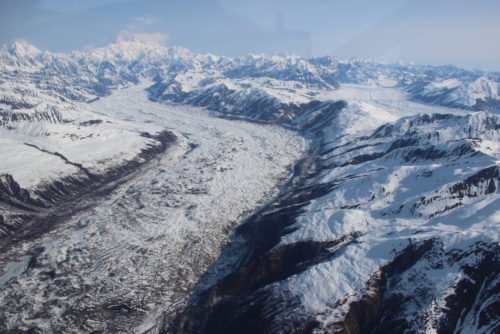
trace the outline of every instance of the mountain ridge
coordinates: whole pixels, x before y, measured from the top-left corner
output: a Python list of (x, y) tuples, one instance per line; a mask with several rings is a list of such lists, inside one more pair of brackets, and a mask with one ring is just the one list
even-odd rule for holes
[[(51, 54), (20, 43), (0, 49), (0, 137), (3, 160), (0, 166), (0, 246), (3, 250), (0, 283), (0, 330), (85, 332), (190, 333), (371, 333), (394, 332), (421, 333), (495, 333), (500, 327), (498, 270), (500, 158), (499, 75), (493, 72), (469, 71), (450, 66), (419, 66), (412, 63), (388, 64), (371, 60), (339, 60), (331, 56), (307, 59), (294, 55), (255, 55), (233, 58), (194, 54), (182, 47), (168, 48), (131, 39), (106, 47), (68, 54)], [(8, 268), (24, 265), (24, 255), (31, 263), (11, 277)]]

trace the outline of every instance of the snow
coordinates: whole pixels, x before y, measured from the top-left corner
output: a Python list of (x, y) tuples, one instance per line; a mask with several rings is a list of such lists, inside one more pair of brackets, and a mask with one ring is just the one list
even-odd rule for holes
[(485, 77), (481, 77), (474, 81), (460, 86), (454, 91), (447, 97), (446, 101), (452, 102), (456, 102), (468, 106), (472, 106), (476, 104), (477, 99), (488, 100), (488, 99), (499, 100), (500, 98), (500, 84), (493, 81)]
[(80, 171), (74, 166), (67, 164), (58, 157), (44, 153), (31, 147), (26, 146), (21, 142), (5, 138), (0, 138), (0, 155), (2, 158), (0, 161), (0, 169), (3, 174), (9, 174), (14, 176), (14, 180), (19, 183), (22, 188), (27, 189), (31, 189), (40, 184), (43, 184), (52, 180), (67, 177)]
[[(127, 305), (142, 314), (120, 322), (118, 331), (144, 332), (153, 328), (161, 316), (188, 302), (189, 293), (229, 241), (232, 229), (279, 194), (280, 186), (289, 178), (292, 165), (310, 145), (321, 145), (317, 162), (324, 169), (310, 181), (310, 185), (336, 184), (333, 191), (311, 201), (298, 218), (293, 231), (282, 238), (279, 246), (300, 241), (331, 241), (353, 232), (363, 233), (357, 242), (340, 246), (334, 256), (274, 286), (277, 291), (290, 292), (301, 300), (302, 307), (326, 325), (343, 319), (350, 303), (366, 293), (369, 278), (411, 243), (432, 239), (440, 243), (441, 252), (471, 249), (477, 242), (500, 243), (500, 205), (499, 182), (493, 180), (496, 191), (486, 194), (489, 182), (469, 182), (470, 197), (451, 192), (454, 186), (484, 170), (500, 164), (500, 111), (469, 113), (469, 111), (408, 101), (413, 96), (398, 87), (401, 81), (409, 84), (423, 78), (422, 99), (443, 95), (441, 104), (472, 108), (478, 100), (499, 101), (499, 84), (486, 76), (467, 75), (457, 78), (438, 78), (427, 84), (421, 73), (426, 68), (401, 70), (370, 60), (352, 60), (341, 64), (353, 65), (345, 80), (365, 84), (344, 84), (337, 91), (314, 83), (321, 75), (334, 75), (336, 70), (314, 66), (297, 56), (255, 55), (233, 59), (194, 54), (181, 47), (168, 48), (131, 39), (106, 47), (68, 55), (44, 53), (24, 43), (2, 48), (2, 76), (8, 79), (0, 85), (0, 105), (5, 120), (17, 113), (26, 119), (6, 122), (0, 128), (0, 174), (11, 174), (22, 187), (33, 191), (53, 181), (80, 173), (79, 169), (52, 153), (57, 153), (96, 174), (124, 164), (158, 141), (140, 135), (144, 132), (154, 134), (166, 129), (173, 131), (178, 139), (164, 154), (146, 164), (100, 200), (84, 197), (68, 222), (34, 241), (23, 241), (1, 257), (7, 271), (0, 279), (0, 303), (15, 300), (23, 311), (6, 315), (11, 328), (37, 326), (46, 332), (63, 323), (63, 311), (75, 310), (92, 318), (85, 330), (105, 330), (106, 321), (98, 311), (107, 305)], [(159, 104), (149, 101), (146, 89), (154, 83), (148, 80), (133, 86), (138, 78), (158, 75), (166, 82), (174, 80), (191, 96), (225, 84), (239, 99), (276, 98), (275, 103), (305, 104), (313, 100), (347, 100), (347, 105), (312, 143), (282, 127), (221, 119), (205, 110), (188, 106)], [(441, 255), (421, 260), (401, 276), (406, 284), (394, 284), (390, 293), (411, 294), (412, 289), (425, 292), (425, 306), (412, 305), (404, 315), (412, 325), (425, 317), (424, 332), (433, 333), (435, 323), (444, 320), (443, 307), (459, 280), (468, 279), (457, 263), (433, 269)], [(97, 93), (90, 89), (97, 80), (108, 79), (112, 94), (90, 104), (68, 100), (91, 100)], [(36, 268), (26, 272), (26, 250), (44, 246)], [(225, 70), (244, 69), (253, 65), (256, 75), (235, 74), (236, 80), (225, 76)], [(310, 74), (313, 83), (281, 79)], [(471, 254), (459, 264), (473, 265), (481, 259)], [(376, 159), (356, 163), (356, 157), (378, 154)], [(462, 322), (465, 331), (474, 332), (473, 319)], [(290, 124), (304, 124), (310, 115), (301, 115)], [(100, 68), (103, 60), (109, 61), (118, 71)], [(55, 273), (57, 281), (44, 279), (49, 271)], [(121, 72), (133, 77), (129, 81), (119, 76)], [(75, 76), (85, 82), (73, 85)], [(44, 319), (35, 318), (42, 314), (53, 315)], [(433, 149), (428, 155), (416, 152)]]
[(154, 140), (140, 136), (140, 132), (149, 132), (153, 134), (162, 130), (164, 128), (144, 123), (135, 124), (131, 122), (123, 121), (119, 123), (113, 122), (87, 126), (77, 124), (54, 124), (42, 122), (24, 122), (16, 123), (14, 129), (1, 129), (2, 142), (6, 145), (2, 147), (3, 156), (9, 156), (13, 159), (3, 159), (0, 163), (2, 173), (12, 174), (14, 178), (23, 188), (30, 189), (38, 184), (35, 180), (57, 180), (74, 172), (76, 168), (67, 164), (60, 158), (40, 151), (24, 144), (30, 144), (53, 153), (57, 152), (65, 156), (69, 161), (81, 164), (97, 174), (103, 173), (105, 169), (114, 166), (119, 166), (133, 159)]
[(445, 113), (450, 113), (464, 115), (468, 113), (459, 109), (436, 106), (432, 106), (420, 103), (409, 101), (407, 93), (398, 89), (374, 86), (369, 86), (350, 84), (343, 84), (341, 90), (322, 92), (314, 98), (321, 100), (325, 100), (329, 99), (336, 100), (343, 100), (357, 102), (363, 102), (369, 105), (380, 108), (397, 117), (401, 117), (420, 114)]
[(8, 262), (5, 266), (4, 269), (8, 271), (4, 273), (4, 274), (0, 276), (0, 286), (4, 284), (10, 280), (11, 278), (16, 277), (22, 274), (27, 268), (29, 262), (31, 258), (31, 256), (22, 256), (20, 259), (21, 261)]
[[(409, 116), (410, 112), (432, 111), (445, 109), (419, 105), (413, 110), (414, 103), (396, 99), (392, 105), (382, 107), (379, 101), (388, 99), (387, 95), (395, 92), (385, 88), (352, 86), (348, 92), (353, 100), (335, 121), (335, 125), (324, 130), (324, 151), (331, 147), (333, 151), (322, 156), (322, 160), (339, 165), (357, 156), (374, 152), (385, 152), (397, 138), (418, 138), (417, 146), (425, 148), (431, 146), (446, 152), (455, 152), (462, 147), (470, 145), (482, 155), (471, 157), (449, 153), (438, 160), (420, 158), (409, 162), (401, 159), (406, 149), (402, 148), (373, 161), (342, 167), (331, 167), (320, 174), (314, 182), (318, 184), (337, 182), (336, 189), (324, 196), (312, 201), (301, 214), (293, 227), (295, 231), (282, 238), (281, 245), (308, 240), (323, 241), (334, 240), (353, 232), (363, 232), (360, 243), (352, 244), (332, 258), (288, 279), (280, 289), (293, 292), (301, 301), (303, 307), (311, 314), (322, 314), (318, 319), (327, 324), (342, 320), (350, 302), (360, 298), (365, 291), (369, 277), (408, 245), (408, 240), (418, 241), (435, 238), (443, 243), (443, 250), (464, 249), (480, 240), (490, 244), (500, 240), (500, 193), (484, 195), (486, 185), (472, 189), (479, 195), (460, 199), (461, 205), (453, 209), (446, 209), (459, 201), (449, 194), (452, 186), (481, 170), (498, 164), (500, 151), (498, 130), (492, 130), (500, 119), (492, 114), (482, 112), (469, 114), (445, 108), (455, 116), (428, 123), (423, 115)], [(458, 267), (448, 267), (434, 274), (425, 272), (435, 289), (436, 310), (443, 306), (444, 298), (454, 291), (447, 288), (463, 276)], [(384, 122), (390, 122), (393, 126), (387, 137), (359, 140), (364, 136), (369, 136)], [(412, 211), (412, 205), (422, 203), (422, 198), (436, 198), (433, 202)], [(340, 92), (328, 93), (330, 97), (340, 97)], [(362, 149), (362, 144), (371, 144)], [(337, 146), (350, 142), (348, 146)], [(431, 217), (437, 210), (438, 216)], [(349, 128), (349, 119), (353, 125)], [(360, 146), (356, 151), (351, 149)]]
[[(220, 249), (229, 241), (230, 230), (253, 212), (277, 195), (279, 187), (289, 175), (289, 167), (307, 147), (307, 142), (292, 131), (275, 126), (217, 119), (204, 110), (182, 106), (168, 106), (148, 101), (145, 88), (152, 83), (121, 90), (88, 106), (90, 111), (124, 125), (163, 127), (174, 131), (179, 138), (178, 143), (123, 186), (91, 210), (81, 212), (62, 227), (35, 242), (46, 249), (39, 257), (37, 268), (28, 275), (22, 275), (1, 290), (0, 301), (14, 293), (19, 294), (19, 303), (26, 306), (25, 312), (10, 316), (10, 323), (36, 324), (45, 330), (51, 325), (29, 317), (40, 311), (57, 314), (45, 297), (49, 292), (54, 295), (49, 299), (75, 309), (98, 307), (109, 300), (129, 300), (129, 306), (147, 310), (148, 316), (141, 324), (141, 316), (121, 325), (125, 328), (148, 328), (163, 311), (186, 298), (184, 291), (192, 289), (207, 267), (218, 257)], [(39, 281), (32, 278), (54, 267), (58, 278), (72, 283), (67, 287), (57, 286), (48, 281)], [(75, 285), (87, 286), (91, 300), (69, 287)], [(112, 293), (100, 288), (104, 284), (112, 288)], [(23, 249), (31, 247), (33, 243), (26, 241)], [(56, 144), (46, 141), (44, 145), (48, 148)], [(68, 155), (75, 159), (88, 153), (73, 157), (68, 149)], [(69, 295), (68, 299), (60, 299), (60, 295)], [(118, 140), (112, 149), (119, 147)], [(52, 321), (61, 321), (57, 316)], [(103, 326), (99, 319), (97, 326)]]
[(457, 87), (461, 85), (461, 81), (457, 79), (447, 79), (449, 80), (444, 80), (440, 82), (435, 82), (427, 86), (424, 91), (428, 94), (432, 93), (433, 89), (436, 88), (453, 88)]

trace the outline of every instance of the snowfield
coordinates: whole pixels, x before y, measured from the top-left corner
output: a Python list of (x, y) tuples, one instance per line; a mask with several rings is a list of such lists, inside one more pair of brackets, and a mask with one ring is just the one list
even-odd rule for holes
[[(122, 186), (91, 210), (79, 213), (63, 226), (34, 242), (25, 242), (3, 256), (12, 258), (34, 247), (43, 247), (44, 251), (37, 259), (37, 268), (28, 275), (22, 275), (1, 289), (0, 305), (8, 306), (7, 300), (16, 299), (23, 312), (4, 308), (4, 319), (8, 319), (8, 326), (37, 327), (46, 331), (63, 326), (66, 332), (79, 332), (83, 330), (126, 331), (138, 325), (137, 332), (143, 332), (155, 323), (156, 318), (171, 305), (182, 303), (208, 265), (216, 259), (222, 246), (228, 242), (230, 231), (247, 216), (278, 194), (278, 186), (289, 177), (290, 167), (307, 147), (307, 142), (293, 132), (273, 125), (258, 125), (246, 122), (217, 119), (200, 109), (182, 106), (172, 107), (151, 102), (147, 99), (146, 84), (116, 91), (113, 95), (85, 106), (92, 111), (104, 117), (134, 124), (145, 124), (154, 128), (163, 127), (173, 130), (178, 137), (178, 142), (131, 181)], [(109, 318), (120, 317), (120, 307), (113, 311), (117, 304), (134, 310), (132, 316), (113, 320), (114, 328), (105, 327)], [(76, 325), (74, 316), (82, 311), (89, 316)], [(55, 276), (54, 280), (41, 279), (48, 273)], [(83, 156), (92, 154), (83, 151)], [(120, 146), (120, 139), (115, 145)]]
[(341, 61), (331, 56), (306, 59), (296, 56), (260, 55), (232, 58), (195, 54), (183, 48), (123, 40), (107, 47), (68, 54), (52, 54), (20, 42), (0, 48), (0, 326), (0, 330), (78, 333), (202, 333), (206, 334), (259, 333), (497, 333), (500, 327), (500, 73), (464, 70), (451, 66), (419, 66), (412, 63), (391, 64), (359, 59)]
[[(279, 247), (303, 241), (328, 242), (353, 233), (362, 234), (358, 241), (347, 246), (330, 259), (286, 280), (277, 290), (289, 292), (301, 301), (303, 313), (319, 314), (320, 328), (329, 328), (331, 324), (342, 323), (352, 303), (367, 293), (367, 283), (372, 275), (411, 245), (434, 239), (442, 253), (463, 251), (481, 244), (494, 245), (500, 241), (500, 213), (499, 174), (500, 154), (498, 143), (500, 139), (498, 116), (482, 112), (467, 114), (453, 111), (453, 114), (422, 115), (405, 117), (377, 128), (359, 126), (357, 131), (338, 131), (334, 137), (328, 130), (320, 161), (329, 168), (314, 180), (315, 185), (335, 185), (329, 194), (310, 201), (291, 228), (295, 231), (283, 237)], [(418, 262), (413, 269), (391, 293), (412, 296), (417, 288), (426, 290), (426, 300), (422, 306), (406, 309), (403, 315), (411, 325), (411, 330), (416, 332), (437, 333), (435, 324), (446, 319), (443, 309), (461, 280), (475, 280), (462, 271), (464, 266), (474, 266), (485, 258), (481, 256), (467, 256), (458, 264), (448, 258), (448, 265), (435, 267), (440, 260), (430, 257)], [(465, 333), (477, 333), (480, 316), (475, 313), (456, 325)], [(439, 150), (444, 153), (434, 158), (431, 153), (416, 156), (404, 145), (403, 140), (411, 141), (414, 146)], [(382, 157), (354, 163), (357, 155), (381, 153)], [(380, 118), (380, 110), (364, 108), (368, 119)], [(491, 171), (492, 180), (479, 176), (486, 171)], [(420, 275), (421, 282), (415, 282), (411, 275)], [(496, 295), (485, 304), (490, 304), (499, 299)], [(386, 128), (391, 132), (380, 135)], [(347, 107), (344, 112), (351, 112)]]

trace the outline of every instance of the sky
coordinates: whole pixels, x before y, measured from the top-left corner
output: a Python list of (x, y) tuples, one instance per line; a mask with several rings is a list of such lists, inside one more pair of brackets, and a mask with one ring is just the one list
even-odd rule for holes
[(200, 53), (211, 53), (233, 57), (253, 53), (294, 53), (306, 57), (333, 55), (341, 59), (352, 58), (372, 58), (389, 61), (413, 61), (419, 64), (436, 66), (450, 64), (468, 69), (500, 71), (500, 1), (496, 0), (134, 0), (0, 0), (0, 43), (10, 43), (17, 39), (23, 39), (41, 49), (56, 52), (67, 52), (105, 45), (114, 42), (119, 35), (133, 34), (161, 42), (168, 46), (179, 45)]

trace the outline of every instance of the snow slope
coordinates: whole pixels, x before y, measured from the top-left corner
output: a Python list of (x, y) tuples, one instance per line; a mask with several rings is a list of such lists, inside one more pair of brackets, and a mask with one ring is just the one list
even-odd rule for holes
[[(308, 312), (321, 315), (322, 327), (342, 320), (349, 304), (363, 293), (369, 278), (380, 267), (391, 260), (411, 243), (423, 242), (431, 239), (440, 244), (438, 248), (444, 253), (459, 249), (463, 251), (478, 242), (494, 245), (499, 241), (498, 179), (499, 147), (498, 117), (482, 113), (459, 116), (436, 114), (430, 117), (416, 116), (401, 119), (392, 126), (390, 132), (385, 132), (385, 128), (371, 134), (371, 138), (359, 140), (360, 133), (331, 142), (324, 147), (328, 153), (321, 156), (322, 163), (329, 166), (328, 172), (323, 172), (317, 184), (338, 184), (332, 192), (311, 202), (297, 220), (295, 227), (297, 230), (282, 239), (282, 244), (306, 240), (329, 241), (354, 232), (363, 233), (357, 243), (345, 249), (343, 253), (287, 281), (284, 288), (299, 296)], [(432, 276), (423, 259), (414, 270), (428, 279), (414, 287), (409, 278), (392, 294), (401, 293), (412, 295), (417, 287), (435, 290), (426, 297), (429, 308), (409, 309), (402, 315), (415, 331), (425, 327), (425, 333), (431, 333), (439, 321), (446, 317), (440, 308), (431, 309), (433, 302), (446, 304), (443, 300), (454, 292), (451, 286), (465, 276), (459, 265), (450, 261), (442, 268), (433, 268)], [(460, 265), (473, 265), (482, 258), (474, 256), (462, 260)], [(462, 326), (478, 331), (477, 324), (464, 322)], [(358, 157), (376, 153), (364, 163)], [(471, 183), (462, 190), (459, 185), (465, 180)], [(437, 263), (440, 258), (436, 256), (425, 261)], [(332, 308), (339, 301), (343, 307)], [(430, 318), (421, 320), (424, 313)], [(355, 145), (360, 148), (351, 151)], [(333, 290), (331, 282), (336, 282)]]
[[(289, 166), (298, 158), (306, 146), (306, 141), (291, 131), (274, 126), (216, 119), (197, 108), (163, 106), (149, 101), (144, 85), (121, 90), (88, 106), (91, 111), (131, 125), (152, 124), (173, 130), (179, 137), (179, 143), (133, 179), (92, 209), (77, 214), (67, 224), (33, 242), (26, 241), (15, 247), (4, 258), (25, 252), (36, 247), (43, 247), (43, 252), (37, 256), (37, 266), (1, 287), (2, 323), (7, 327), (36, 328), (49, 332), (59, 328), (67, 333), (97, 330), (105, 332), (128, 331), (137, 325), (141, 332), (154, 325), (159, 316), (173, 305), (185, 302), (185, 298), (207, 266), (218, 256), (220, 248), (229, 241), (229, 231), (244, 218), (277, 194), (278, 186), (287, 178)], [(7, 306), (13, 297), (24, 312), (18, 312)], [(80, 313), (88, 314), (83, 322), (74, 322)]]
[[(256, 247), (243, 263), (232, 263), (233, 271), (227, 275), (213, 273), (198, 286), (197, 296), (184, 315), (184, 327), (174, 327), (169, 319), (164, 328), (166, 332), (183, 331), (178, 328), (195, 328), (188, 332), (216, 333), (298, 331), (307, 330), (314, 333), (340, 333), (365, 331), (371, 333), (399, 332), (410, 333), (495, 333), (499, 327), (498, 306), (500, 220), (499, 201), (500, 117), (482, 112), (471, 114), (456, 113), (407, 116), (385, 123), (389, 115), (375, 108), (364, 108), (363, 114), (353, 112), (352, 106), (340, 110), (329, 126), (323, 128), (320, 145), (311, 168), (293, 190), (286, 193), (264, 212), (250, 220), (257, 230), (275, 222), (276, 229), (266, 228), (269, 237), (242, 228), (235, 232), (235, 238), (246, 238), (248, 247)], [(347, 127), (350, 116), (356, 122), (354, 127)], [(221, 258), (220, 262), (232, 264), (230, 260)]]
[(323, 58), (303, 59), (297, 56), (253, 55), (233, 59), (192, 53), (185, 49), (123, 40), (107, 47), (68, 54), (50, 54), (20, 42), (0, 49), (0, 217), (1, 245), (0, 328), (43, 332), (258, 333), (292, 332), (329, 333), (496, 333), (500, 325), (499, 302), (500, 277), (498, 192), (499, 182), (500, 130), (498, 73), (467, 71), (451, 66), (431, 67), (408, 63), (388, 64), (372, 60)]

